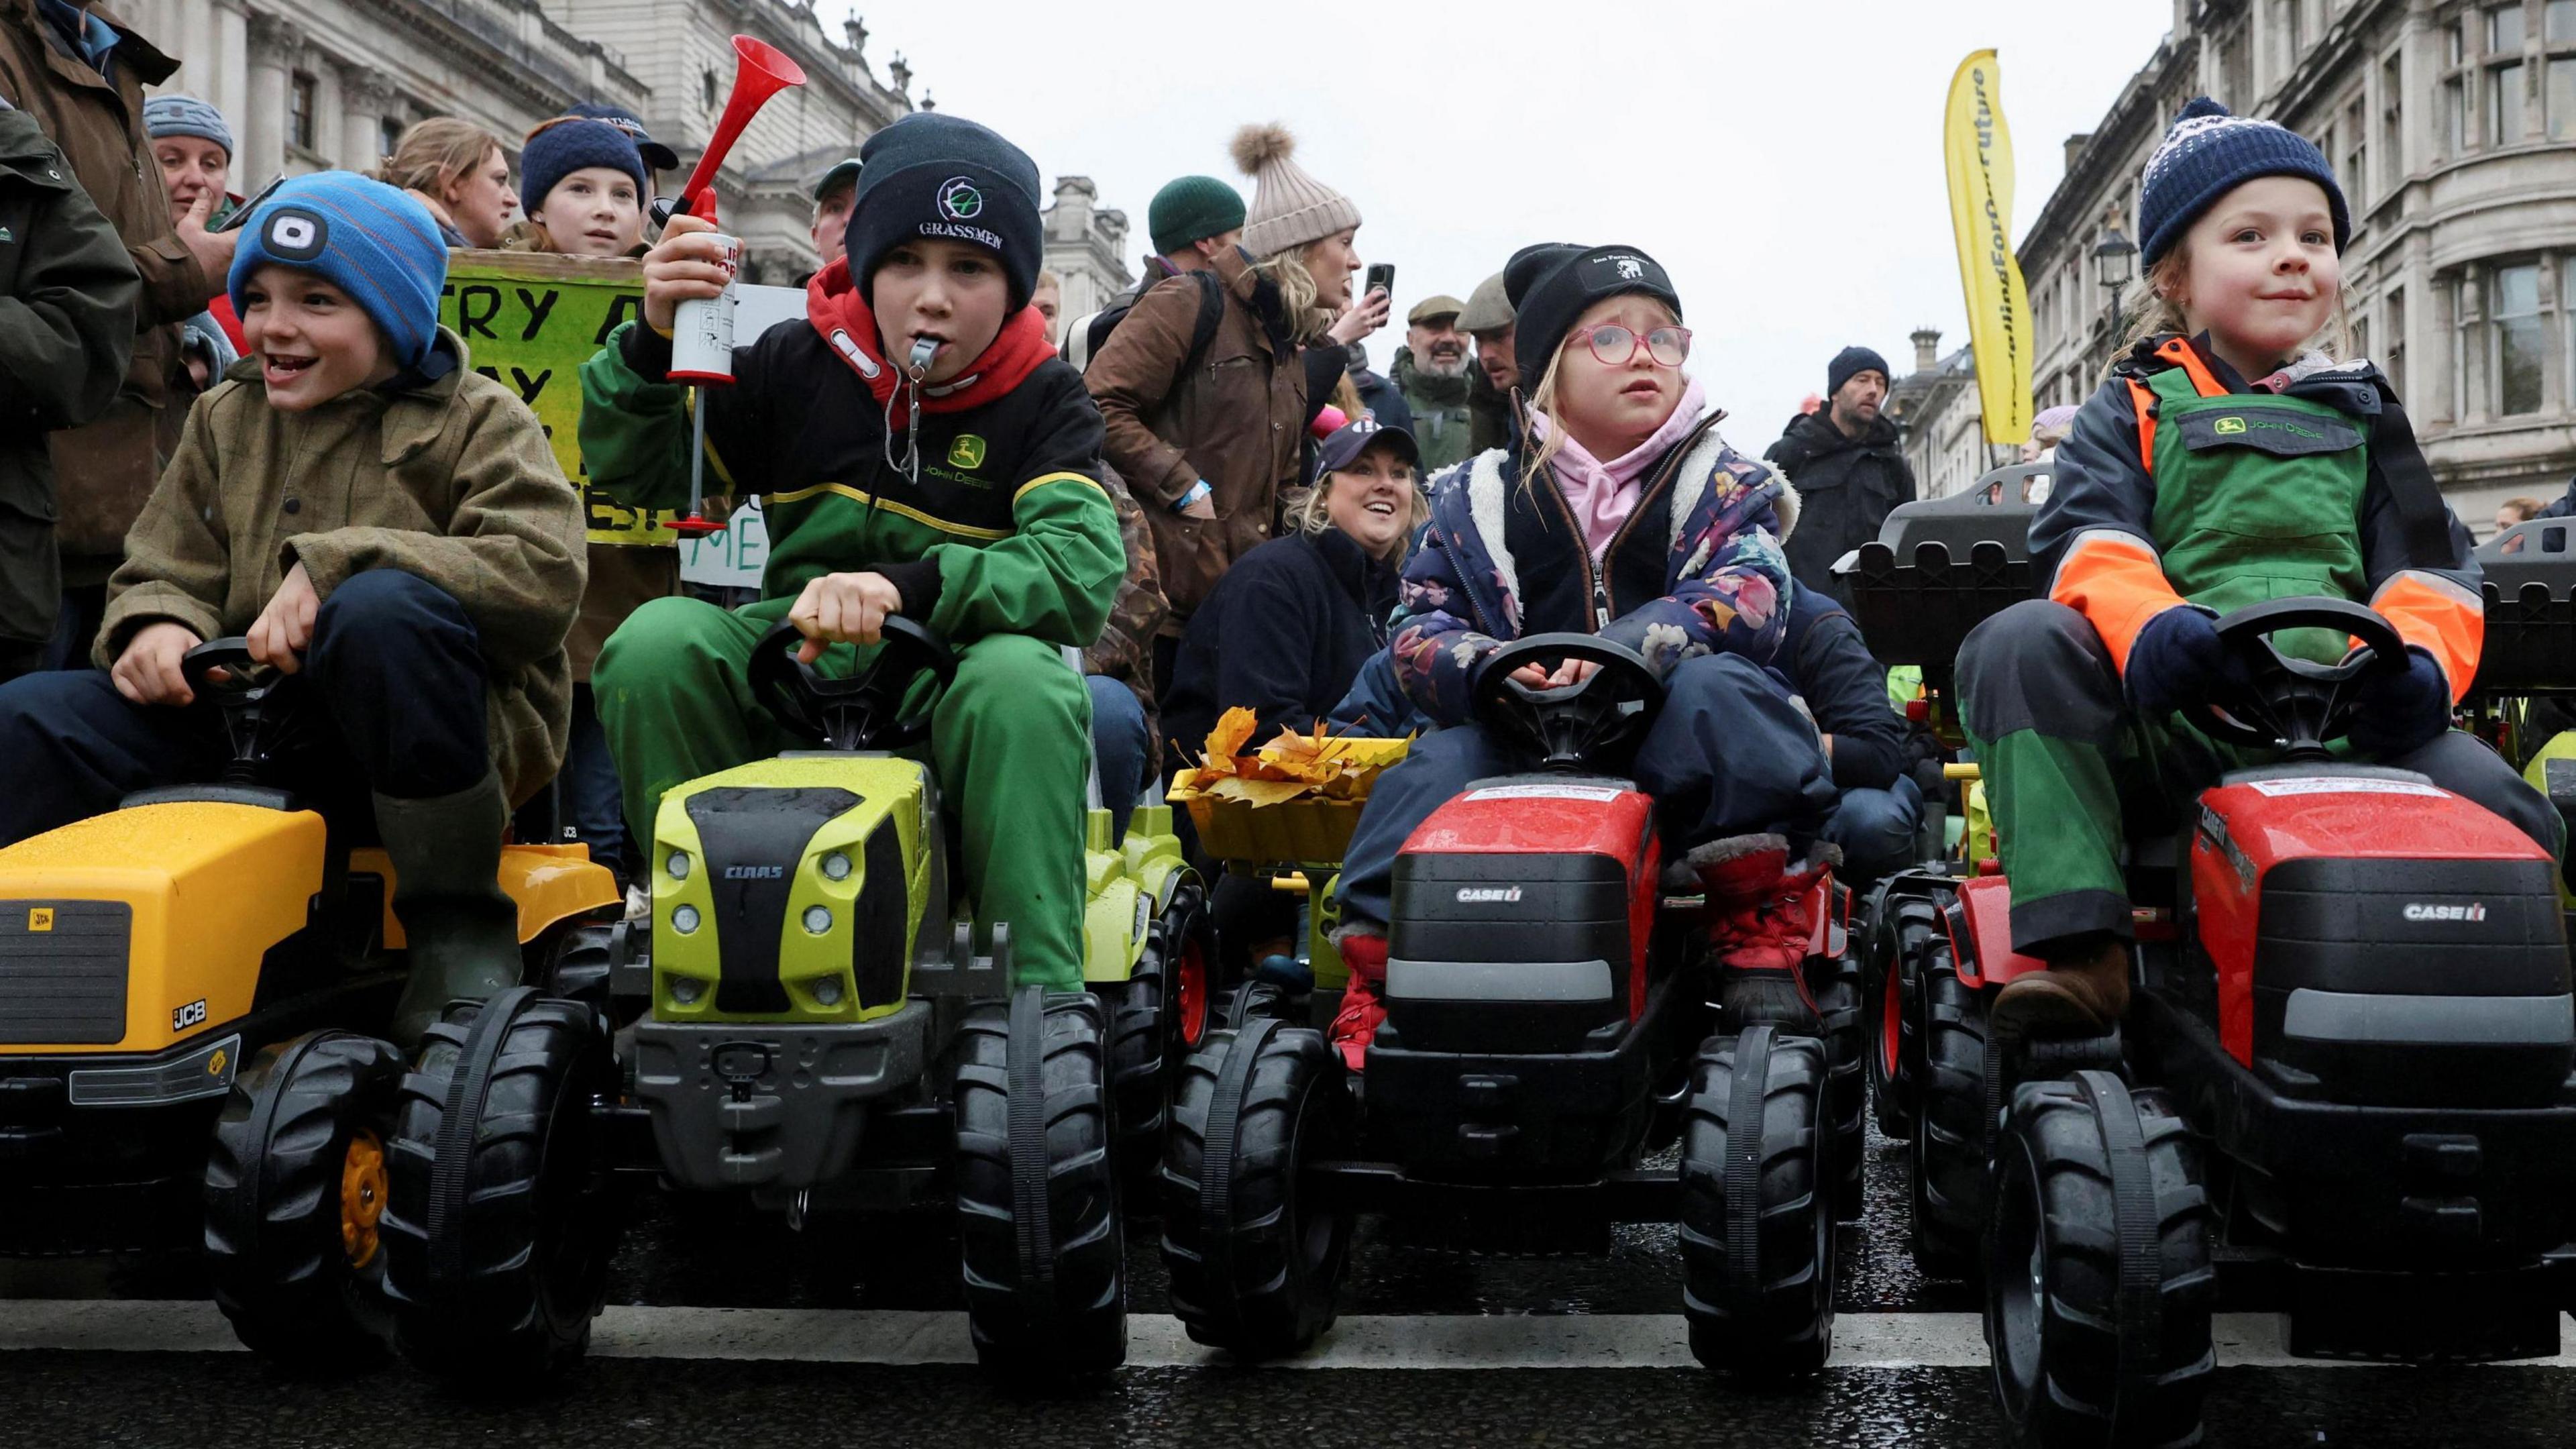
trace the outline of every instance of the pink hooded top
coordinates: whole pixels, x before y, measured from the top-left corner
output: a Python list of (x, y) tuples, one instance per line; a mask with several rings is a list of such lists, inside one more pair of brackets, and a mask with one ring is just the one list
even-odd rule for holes
[[(1588, 552), (1597, 563), (1640, 499), (1642, 478), (1656, 462), (1698, 423), (1707, 409), (1702, 384), (1690, 379), (1679, 403), (1654, 433), (1632, 450), (1606, 463), (1596, 459), (1568, 432), (1552, 464), (1558, 482), (1584, 534)], [(1529, 413), (1534, 441), (1544, 447), (1555, 426), (1545, 413)]]

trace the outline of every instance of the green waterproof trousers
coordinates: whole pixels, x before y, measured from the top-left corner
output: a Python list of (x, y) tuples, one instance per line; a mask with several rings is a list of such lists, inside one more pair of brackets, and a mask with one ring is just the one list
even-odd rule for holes
[[(976, 900), (977, 941), (987, 944), (993, 922), (1009, 923), (1015, 983), (1079, 990), (1082, 982), (1081, 922), (1085, 904), (1083, 818), (1089, 723), (1088, 692), (1056, 649), (1029, 636), (994, 633), (959, 648), (956, 678), (934, 705), (930, 757), (947, 810), (960, 833), (963, 881)], [(671, 596), (645, 603), (610, 637), (594, 666), (593, 688), (635, 836), (650, 847), (659, 800), (672, 787), (733, 766), (812, 745), (786, 732), (752, 696), (746, 668), (755, 643), (792, 607), (793, 599), (764, 600), (730, 612), (699, 600)], [(822, 668), (837, 676), (854, 671), (860, 652), (844, 645), (826, 653)]]
[[(2127, 705), (2117, 670), (2097, 631), (2078, 611), (2050, 600), (2027, 600), (1991, 617), (1970, 633), (1959, 654), (1958, 679), (1966, 731), (1977, 754), (2006, 874), (2011, 880), (2013, 949), (2046, 958), (2063, 943), (2105, 932), (2127, 938), (2134, 927), (2120, 856), (2128, 839), (2177, 829), (2189, 816), (2190, 801), (2228, 771), (2276, 762), (2276, 753), (2219, 745), (2173, 716), (2145, 720)], [(2544, 796), (2524, 782), (2502, 758), (2470, 736), (2453, 730), (2416, 749), (2375, 763), (2412, 771), (2502, 817), (2556, 855), (2563, 854), (2564, 824)]]

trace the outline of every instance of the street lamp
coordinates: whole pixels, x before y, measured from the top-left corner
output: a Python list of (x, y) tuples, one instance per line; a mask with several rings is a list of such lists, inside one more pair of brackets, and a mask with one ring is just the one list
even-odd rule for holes
[(2100, 283), (2109, 295), (2108, 307), (2116, 316), (2120, 294), (2133, 278), (2138, 248), (2115, 227), (2106, 229), (2093, 251)]
[(2109, 347), (2116, 349), (2119, 343), (2120, 295), (2133, 279), (2138, 248), (2114, 226), (2107, 227), (2092, 251), (2099, 281), (2106, 293), (2106, 318)]

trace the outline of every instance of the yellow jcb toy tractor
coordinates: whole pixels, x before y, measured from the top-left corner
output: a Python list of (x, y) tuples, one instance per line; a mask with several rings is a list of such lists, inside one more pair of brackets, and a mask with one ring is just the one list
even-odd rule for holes
[[(234, 754), (219, 783), (138, 793), (117, 809), (0, 849), (0, 1256), (186, 1248), (199, 1228), (217, 1300), (247, 1347), (306, 1369), (348, 1364), (383, 1351), (377, 1221), (388, 1195), (384, 1145), (404, 1061), (383, 1035), (405, 978), (402, 931), (392, 912), (393, 872), (382, 849), (350, 847), (343, 829), (271, 779), (306, 710), (299, 681), (253, 664), (242, 639), (201, 644), (182, 664), (201, 709), (220, 710)], [(507, 846), (498, 883), (515, 901), (530, 979), (568, 982), (607, 972), (607, 932), (620, 903), (611, 876), (579, 846)]]

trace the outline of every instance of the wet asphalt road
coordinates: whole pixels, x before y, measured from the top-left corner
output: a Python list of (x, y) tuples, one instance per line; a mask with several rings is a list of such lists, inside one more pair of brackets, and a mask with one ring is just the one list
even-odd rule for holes
[[(991, 1449), (1000, 1442), (1121, 1446), (1554, 1445), (1971, 1446), (1997, 1443), (1982, 1370), (1961, 1366), (1835, 1369), (1800, 1391), (1756, 1394), (1692, 1369), (1331, 1369), (1127, 1368), (1107, 1388), (1056, 1400), (1012, 1394), (969, 1368), (597, 1357), (541, 1398), (499, 1406), (470, 1402), (396, 1365), (339, 1383), (293, 1381), (239, 1354), (28, 1350), (0, 1355), (0, 1446), (232, 1444), (416, 1446), (870, 1444)], [(2208, 1404), (2211, 1446), (2576, 1446), (2576, 1372), (2553, 1368), (2416, 1369), (2296, 1367), (2222, 1368)], [(709, 1307), (942, 1310), (958, 1305), (950, 1249), (866, 1220), (819, 1221), (800, 1236), (757, 1221), (721, 1225), (722, 1251), (679, 1253), (693, 1232), (663, 1210), (646, 1210), (619, 1257), (614, 1302)], [(1678, 1263), (1671, 1228), (1623, 1228), (1607, 1256), (1493, 1259), (1443, 1252), (1366, 1224), (1341, 1302), (1344, 1315), (1667, 1315), (1678, 1312)], [(1972, 1293), (1917, 1276), (1904, 1250), (1902, 1155), (1882, 1142), (1873, 1146), (1870, 1220), (1843, 1236), (1845, 1315), (1972, 1313)], [(42, 1269), (0, 1263), (0, 1289), (10, 1296), (184, 1298), (200, 1292), (187, 1271), (131, 1264)], [(1150, 1225), (1131, 1229), (1131, 1301), (1138, 1315), (1168, 1311)]]

